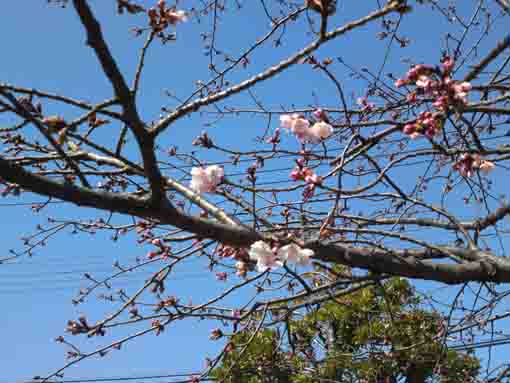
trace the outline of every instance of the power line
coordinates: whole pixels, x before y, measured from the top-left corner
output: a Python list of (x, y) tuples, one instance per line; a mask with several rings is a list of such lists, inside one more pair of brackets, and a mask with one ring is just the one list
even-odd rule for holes
[[(195, 376), (199, 376), (202, 374), (199, 372), (192, 372), (190, 373), (181, 373), (162, 375), (136, 376), (138, 377), (100, 377), (81, 379), (57, 380), (51, 381), (51, 383), (87, 383), (110, 382), (122, 381), (143, 380), (166, 379), (171, 378), (178, 378)], [(23, 383), (40, 383), (40, 380), (24, 381)], [(212, 381), (217, 379), (211, 378), (204, 378), (200, 381)]]

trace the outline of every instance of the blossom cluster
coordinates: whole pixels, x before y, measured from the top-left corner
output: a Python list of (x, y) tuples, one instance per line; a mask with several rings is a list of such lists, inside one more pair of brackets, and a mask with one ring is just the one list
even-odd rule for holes
[(258, 272), (262, 272), (268, 269), (282, 267), (285, 262), (291, 262), (303, 266), (308, 264), (310, 259), (315, 253), (309, 249), (303, 249), (295, 244), (290, 244), (279, 248), (274, 246), (272, 249), (270, 245), (263, 241), (258, 241), (253, 243), (249, 250), (249, 258), (257, 262), (256, 267)]
[(190, 184), (190, 188), (198, 193), (209, 192), (215, 192), (217, 187), (222, 181), (224, 176), (224, 172), (223, 168), (217, 165), (211, 165), (213, 166), (201, 167), (192, 167), (191, 174), (192, 178)]
[(306, 182), (306, 186), (303, 192), (303, 198), (306, 200), (313, 196), (315, 189), (317, 185), (321, 185), (323, 181), (322, 177), (318, 175), (310, 168), (305, 166), (305, 162), (302, 158), (295, 161), (297, 164), (291, 172), (290, 177), (295, 181), (299, 181), (301, 180)]
[(316, 122), (312, 125), (308, 119), (301, 115), (296, 113), (292, 114), (285, 114), (280, 117), (280, 121), (281, 127), (288, 130), (296, 136), (301, 143), (318, 143), (330, 137), (333, 133), (333, 127), (328, 122), (327, 114), (322, 109), (318, 109), (312, 113), (316, 120)]
[(430, 96), (434, 98), (433, 106), (440, 111), (445, 112), (452, 106), (467, 104), (467, 96), (472, 87), (470, 83), (453, 80), (451, 74), (455, 64), (454, 60), (449, 57), (445, 57), (442, 62), (441, 68), (435, 68), (431, 66), (419, 64), (414, 66), (407, 72), (405, 77), (397, 79), (395, 83), (396, 88), (408, 85), (414, 85), (417, 89), (409, 94), (406, 99), (410, 102), (415, 102), (418, 95)]
[(178, 10), (173, 7), (167, 7), (165, 0), (159, 0), (156, 7), (150, 8), (147, 13), (149, 18), (150, 25), (154, 32), (160, 32), (167, 28), (170, 25), (174, 25), (178, 23), (187, 21), (187, 17), (185, 12), (181, 10)]
[(437, 112), (433, 113), (429, 111), (425, 111), (420, 113), (418, 117), (414, 123), (409, 123), (404, 126), (403, 131), (406, 135), (410, 136), (410, 138), (415, 139), (421, 135), (425, 135), (426, 137), (431, 138), (440, 133), (441, 130), (444, 123), (444, 118), (441, 113)]
[(464, 177), (471, 177), (475, 172), (477, 170), (483, 171), (484, 173), (488, 173), (495, 168), (495, 164), (492, 162), (487, 160), (483, 160), (479, 154), (474, 154), (464, 153), (460, 158), (453, 166), (453, 169), (457, 171)]

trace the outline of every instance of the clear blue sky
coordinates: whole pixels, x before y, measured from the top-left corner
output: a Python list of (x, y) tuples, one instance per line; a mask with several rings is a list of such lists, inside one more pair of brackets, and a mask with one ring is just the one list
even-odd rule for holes
[[(0, 340), (0, 383), (20, 382), (36, 375), (43, 375), (60, 366), (64, 360), (64, 348), (51, 340), (62, 333), (68, 319), (74, 319), (85, 310), (94, 320), (109, 307), (98, 303), (75, 307), (70, 302), (83, 282), (82, 273), (92, 271), (94, 276), (107, 275), (115, 259), (125, 264), (145, 255), (147, 248), (137, 245), (132, 236), (112, 244), (107, 234), (72, 236), (68, 229), (51, 240), (31, 258), (23, 257), (14, 265), (0, 265)], [(110, 88), (98, 66), (92, 51), (85, 46), (84, 32), (72, 7), (65, 9), (47, 5), (45, 1), (21, 0), (3, 2), (0, 29), (2, 40), (2, 59), (0, 65), (0, 81), (16, 85), (35, 88), (96, 102), (111, 96)], [(187, 321), (172, 328), (159, 337), (150, 335), (101, 360), (92, 359), (68, 370), (65, 377), (71, 378), (153, 375), (196, 371), (203, 367), (203, 359), (217, 348), (207, 340), (211, 324)], [(193, 80), (208, 80), (207, 59), (203, 52), (199, 34), (210, 21), (203, 17), (201, 25), (194, 21), (177, 26), (178, 40), (163, 47), (158, 41), (149, 52), (141, 89), (139, 109), (145, 120), (157, 119), (161, 105), (172, 105), (162, 92), (168, 88), (183, 97), (193, 88)], [(310, 74), (308, 68), (298, 66), (274, 80), (255, 89), (256, 95), (273, 108), (322, 104), (335, 107), (336, 95), (331, 85)], [(445, 22), (419, 6), (416, 11), (405, 18), (401, 28), (405, 36), (413, 40), (413, 46), (403, 49), (392, 49), (386, 70), (398, 75), (408, 67), (398, 60), (407, 56), (418, 62), (436, 63), (445, 44), (438, 34), (445, 29)], [(8, 198), (0, 200), (2, 236), (1, 256), (7, 255), (8, 248), (21, 248), (20, 237), (33, 232), (37, 224), (45, 224), (48, 217), (77, 217), (94, 219), (104, 215), (91, 210), (81, 212), (69, 206), (56, 204), (39, 215), (34, 215), (28, 206), (9, 206), (21, 202), (42, 201), (40, 197), (26, 196), (20, 199)], [(113, 52), (126, 76), (131, 78), (142, 39), (131, 36), (128, 29), (144, 23), (143, 17), (115, 17), (115, 2), (107, 0), (90, 1), (103, 24), (104, 32)], [(244, 1), (247, 8), (238, 18), (234, 12), (221, 23), (218, 35), (220, 47), (235, 57), (270, 28), (259, 2)], [(379, 68), (387, 40), (375, 44), (374, 34), (380, 29), (370, 26), (333, 42), (320, 51), (319, 57), (341, 57), (357, 68), (365, 66), (375, 73)], [(283, 38), (283, 47), (262, 49), (246, 70), (238, 72), (231, 80), (238, 80), (276, 63), (312, 38), (304, 33), (304, 18)], [(179, 276), (173, 288), (185, 297), (198, 301), (220, 287), (207, 272), (204, 264), (197, 262)], [(251, 145), (251, 141), (243, 139), (247, 130), (253, 138), (253, 131), (266, 129), (262, 120), (246, 119), (227, 119), (214, 131), (216, 139), (234, 147)], [(191, 148), (191, 141), (204, 127), (198, 118), (180, 121), (167, 135), (163, 144)], [(332, 21), (336, 24), (356, 19), (377, 6), (376, 1), (341, 2), (338, 14)], [(347, 73), (340, 76), (350, 99), (364, 95), (361, 83), (348, 78)], [(139, 276), (133, 275), (122, 282), (122, 287), (133, 290), (144, 280)], [(504, 32), (504, 21), (500, 20), (492, 32), (496, 39)], [(189, 0), (179, 2), (187, 10), (196, 2)], [(46, 113), (67, 114), (68, 110), (48, 109)], [(237, 100), (248, 105), (247, 97), (239, 96)], [(8, 122), (0, 118), (2, 127)]]

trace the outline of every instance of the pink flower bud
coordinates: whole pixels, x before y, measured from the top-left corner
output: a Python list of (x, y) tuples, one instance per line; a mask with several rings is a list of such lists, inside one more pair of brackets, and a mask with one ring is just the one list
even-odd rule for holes
[(408, 135), (409, 135), (415, 132), (416, 130), (416, 125), (414, 124), (406, 124), (403, 129), (403, 132)]
[(445, 73), (448, 73), (452, 71), (455, 64), (455, 62), (451, 57), (447, 57), (443, 60), (442, 65), (443, 69)]
[(408, 84), (410, 82), (406, 79), (404, 79), (400, 78), (396, 80), (394, 84), (395, 86), (395, 87), (399, 88), (403, 86)]

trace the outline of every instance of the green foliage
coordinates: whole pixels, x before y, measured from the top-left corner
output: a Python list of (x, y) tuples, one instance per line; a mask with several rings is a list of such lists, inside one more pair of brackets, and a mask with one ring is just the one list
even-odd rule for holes
[(396, 382), (405, 378), (410, 383), (441, 382), (470, 382), (478, 375), (479, 361), (473, 356), (448, 349), (443, 345), (443, 318), (439, 313), (424, 310), (418, 298), (405, 279), (395, 278), (380, 285), (362, 289), (354, 293), (337, 298), (278, 329), (260, 331), (254, 338), (248, 330), (237, 334), (231, 338), (232, 350), (225, 355), (221, 366), (214, 371), (215, 377), (226, 383), (276, 382), (305, 383), (317, 382), (319, 378), (344, 382)]

